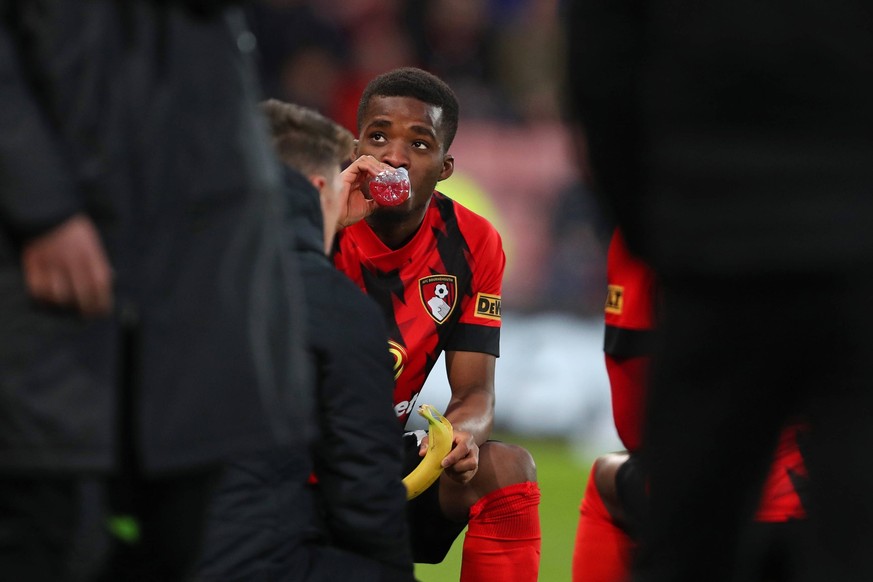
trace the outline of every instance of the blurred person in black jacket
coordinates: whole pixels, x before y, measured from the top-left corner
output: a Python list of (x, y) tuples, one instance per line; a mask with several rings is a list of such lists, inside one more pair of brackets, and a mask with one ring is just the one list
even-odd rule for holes
[(388, 333), (377, 305), (331, 264), (327, 254), (338, 228), (359, 220), (374, 210), (375, 202), (364, 197), (360, 189), (362, 180), (387, 168), (370, 156), (360, 157), (341, 173), (342, 165), (350, 161), (354, 140), (351, 133), (312, 109), (271, 99), (262, 105), (271, 125), (275, 148), (284, 165), (284, 182), (289, 204), (285, 222), (293, 227), (293, 239), (288, 242), (301, 265), (308, 320), (308, 350), (317, 385), (316, 420), (319, 431), (310, 456), (303, 451), (280, 448), (232, 460), (217, 490), (209, 518), (204, 551), (197, 579), (206, 581), (259, 580), (326, 582), (352, 578), (357, 581), (413, 581), (413, 570), (406, 518), (406, 495), (402, 479), (401, 429), (393, 415), (393, 363), (387, 348)]
[(655, 268), (663, 285), (664, 319), (662, 341), (654, 361), (643, 458), (650, 485), (651, 507), (635, 581), (729, 580), (738, 570), (734, 559), (745, 540), (742, 529), (754, 509), (779, 430), (788, 417), (800, 413), (810, 420), (807, 462), (811, 493), (807, 505), (813, 543), (789, 551), (809, 553), (814, 565), (803, 575), (810, 580), (873, 580), (873, 461), (868, 454), (873, 441), (869, 415), (873, 407), (872, 335), (873, 317), (873, 130), (873, 37), (870, 33), (873, 7), (863, 0), (840, 0), (830, 3), (733, 1), (695, 3), (579, 0), (569, 3), (568, 28), (571, 100), (585, 133), (599, 192), (625, 233), (629, 247)]
[[(228, 455), (278, 445), (305, 447), (313, 396), (303, 373), (302, 312), (294, 299), (297, 275), (283, 248), (278, 170), (257, 105), (259, 96), (250, 71), (250, 35), (232, 2), (95, 0), (87, 2), (4, 0), (0, 5), (0, 441), (0, 573), (8, 580), (182, 580), (194, 563), (208, 495), (220, 461)], [(97, 508), (83, 506), (82, 488), (91, 477), (98, 481)], [(102, 528), (106, 514), (127, 527), (109, 540)]]

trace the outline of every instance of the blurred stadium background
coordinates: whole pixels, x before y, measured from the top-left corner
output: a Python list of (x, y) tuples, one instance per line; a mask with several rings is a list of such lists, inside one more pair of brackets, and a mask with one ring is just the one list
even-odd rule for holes
[[(452, 151), (456, 160), (456, 175), (439, 185), (442, 191), (489, 218), (502, 233), (508, 257), (502, 304), (503, 313), (502, 354), (497, 366), (497, 429), (504, 438), (529, 447), (537, 459), (543, 493), (543, 566), (540, 579), (545, 582), (570, 581), (570, 556), (579, 500), (593, 455), (620, 447), (611, 422), (608, 387), (602, 359), (602, 307), (605, 294), (605, 250), (609, 232), (585, 183), (585, 173), (572, 162), (570, 139), (561, 121), (562, 68), (561, 0), (260, 0), (249, 6), (251, 26), (257, 43), (264, 95), (313, 107), (354, 131), (357, 100), (368, 79), (398, 66), (415, 65), (436, 73), (451, 85), (461, 101), (461, 123)], [(460, 540), (445, 564), (417, 569), (421, 582), (457, 580)], [(420, 399), (444, 409), (448, 394), (442, 363), (438, 363)]]

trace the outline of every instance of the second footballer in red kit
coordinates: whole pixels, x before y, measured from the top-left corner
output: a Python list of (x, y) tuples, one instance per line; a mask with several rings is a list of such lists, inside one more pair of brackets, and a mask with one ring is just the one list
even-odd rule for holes
[[(604, 357), (610, 385), (614, 421), (620, 440), (627, 450), (601, 456), (594, 462), (581, 505), (573, 559), (573, 582), (629, 582), (641, 521), (646, 513), (646, 483), (638, 454), (644, 446), (645, 401), (660, 310), (657, 279), (651, 268), (628, 250), (620, 231), (616, 229), (609, 246), (607, 261), (607, 297), (604, 310)], [(806, 430), (802, 423), (794, 423), (783, 429), (763, 491), (753, 524), (750, 528), (746, 562), (757, 568), (750, 576), (776, 580), (792, 576), (800, 564), (795, 554), (786, 554), (784, 548), (799, 544), (804, 533), (802, 520), (806, 517), (803, 499), (807, 474), (800, 446)], [(689, 463), (703, 462), (699, 459), (689, 459)]]

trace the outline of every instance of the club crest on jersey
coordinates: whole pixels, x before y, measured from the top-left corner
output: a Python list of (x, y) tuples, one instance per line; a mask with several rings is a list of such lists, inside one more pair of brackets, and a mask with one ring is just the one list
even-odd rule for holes
[(457, 278), (452, 275), (432, 275), (419, 279), (420, 296), (425, 309), (432, 319), (439, 324), (443, 323), (453, 311), (457, 300)]

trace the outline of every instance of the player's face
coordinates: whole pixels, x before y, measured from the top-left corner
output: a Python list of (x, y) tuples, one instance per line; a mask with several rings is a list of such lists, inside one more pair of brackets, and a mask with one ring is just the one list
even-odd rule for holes
[(361, 121), (361, 130), (357, 151), (358, 155), (368, 154), (393, 167), (406, 167), (410, 176), (411, 190), (409, 200), (399, 206), (382, 208), (378, 212), (398, 212), (405, 213), (426, 207), (437, 182), (449, 177), (453, 170), (453, 158), (445, 153), (442, 138), (442, 109), (411, 97), (390, 97), (376, 96), (371, 99)]
[(337, 165), (326, 169), (323, 175), (319, 175), (316, 179), (310, 179), (319, 191), (323, 220), (325, 244), (325, 253), (329, 252), (330, 246), (336, 233), (337, 224), (343, 208), (343, 200), (341, 195), (343, 191), (343, 184), (340, 167)]

